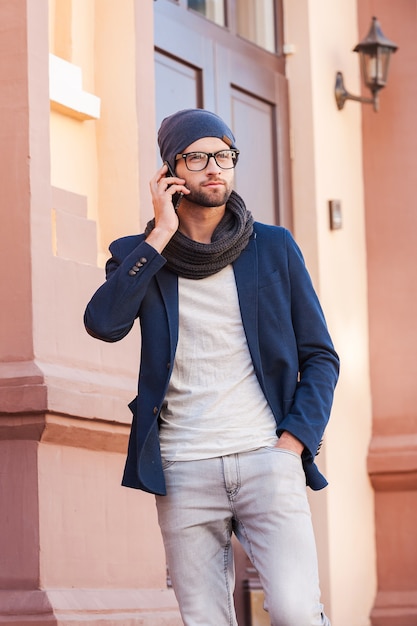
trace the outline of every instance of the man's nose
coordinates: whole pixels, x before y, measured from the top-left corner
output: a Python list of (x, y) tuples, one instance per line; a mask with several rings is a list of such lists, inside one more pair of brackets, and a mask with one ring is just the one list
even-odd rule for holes
[(206, 168), (207, 171), (212, 172), (219, 172), (221, 169), (216, 162), (216, 161), (213, 155), (210, 155), (208, 161)]

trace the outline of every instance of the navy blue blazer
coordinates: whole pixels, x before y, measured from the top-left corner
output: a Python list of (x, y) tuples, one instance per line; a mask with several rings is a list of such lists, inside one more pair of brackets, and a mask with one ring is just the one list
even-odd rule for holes
[[(243, 325), (257, 378), (275, 417), (278, 436), (286, 429), (305, 445), (302, 459), (307, 483), (314, 491), (325, 487), (327, 482), (314, 463), (330, 413), (339, 367), (339, 361), (327, 329), (323, 313), (300, 251), (289, 231), (281, 227), (255, 223), (253, 234), (247, 246), (233, 265)], [(158, 418), (167, 390), (173, 366), (178, 336), (178, 276), (165, 267), (166, 259), (144, 240), (144, 234), (117, 239), (110, 247), (111, 256), (106, 266), (106, 281), (93, 296), (85, 311), (84, 322), (89, 335), (113, 343), (126, 336), (138, 317), (141, 325), (141, 355), (137, 396), (129, 405), (133, 415), (126, 462), (122, 485), (164, 495), (166, 491), (159, 445)]]

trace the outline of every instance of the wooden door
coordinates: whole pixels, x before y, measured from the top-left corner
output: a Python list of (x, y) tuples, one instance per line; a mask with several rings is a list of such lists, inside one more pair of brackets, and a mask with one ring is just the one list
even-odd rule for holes
[(219, 114), (232, 128), (241, 153), (236, 173), (236, 190), (241, 194), (256, 220), (268, 223), (281, 224), (291, 228), (291, 205), (287, 83), (284, 73), (284, 58), (231, 34), (228, 28), (222, 28), (183, 6), (185, 1), (157, 0), (155, 4), (155, 52), (156, 114), (158, 127), (164, 117), (182, 108), (195, 107), (207, 108)]

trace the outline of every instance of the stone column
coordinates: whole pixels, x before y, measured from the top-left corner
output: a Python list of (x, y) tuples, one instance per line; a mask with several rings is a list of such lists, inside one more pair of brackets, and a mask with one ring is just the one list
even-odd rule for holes
[[(139, 352), (138, 337), (133, 336), (129, 344), (104, 345), (86, 336), (81, 318), (87, 301), (104, 278), (103, 269), (98, 267), (97, 222), (87, 216), (91, 198), (75, 189), (52, 184), (55, 153), (51, 152), (49, 81), (48, 0), (0, 0), (0, 135), (1, 207), (0, 250), (2, 265), (0, 320), (0, 623), (14, 626), (56, 624), (122, 625), (177, 626), (181, 623), (172, 590), (166, 589), (164, 553), (157, 524), (153, 496), (120, 487), (131, 416), (126, 405), (135, 393)], [(75, 133), (86, 123), (85, 132), (94, 132), (95, 121), (71, 121)], [(122, 6), (134, 12), (135, 2), (106, 2), (114, 12)], [(64, 154), (69, 166), (77, 159), (76, 135), (74, 140), (75, 154)]]

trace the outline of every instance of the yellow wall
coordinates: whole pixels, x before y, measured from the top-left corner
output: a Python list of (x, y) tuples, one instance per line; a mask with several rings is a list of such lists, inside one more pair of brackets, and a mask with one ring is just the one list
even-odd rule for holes
[[(51, 53), (66, 59), (82, 70), (83, 90), (96, 94), (101, 100), (100, 119), (81, 121), (55, 111), (51, 113), (51, 181), (53, 186), (69, 190), (86, 196), (88, 200), (88, 216), (96, 221), (98, 228), (98, 253), (99, 265), (103, 266), (108, 255), (107, 246), (115, 237), (139, 231), (139, 213), (138, 125), (136, 102), (136, 70), (135, 3), (131, 0), (121, 3), (114, 0), (67, 0), (58, 2), (51, 0), (49, 32)], [(153, 67), (147, 64), (147, 70), (150, 75)]]

